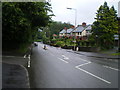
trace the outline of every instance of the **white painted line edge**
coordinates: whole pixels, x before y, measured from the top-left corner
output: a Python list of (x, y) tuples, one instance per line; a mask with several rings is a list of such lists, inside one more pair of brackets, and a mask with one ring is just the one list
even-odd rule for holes
[(103, 67), (111, 69), (117, 71), (118, 71), (120, 70), (112, 67), (111, 67), (104, 65), (103, 66)]
[(68, 63), (68, 62), (60, 58), (57, 58), (60, 60), (66, 63)]
[(28, 67), (30, 67), (30, 54), (28, 57), (29, 60), (28, 61)]
[(96, 78), (109, 84), (111, 84), (111, 82), (104, 79), (93, 74), (85, 70), (80, 68), (78, 66), (74, 67), (92, 76)]
[(75, 67), (79, 67), (78, 68), (85, 65), (92, 63), (90, 62), (82, 64), (81, 64)]

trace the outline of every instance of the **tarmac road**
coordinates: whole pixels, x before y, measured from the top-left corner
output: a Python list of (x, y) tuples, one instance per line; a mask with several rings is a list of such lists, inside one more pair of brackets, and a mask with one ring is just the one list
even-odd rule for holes
[(44, 45), (42, 43), (38, 43), (38, 46), (34, 48), (33, 49), (32, 55), (31, 58), (31, 64), (29, 70), (31, 85), (32, 88), (118, 88), (118, 71), (120, 71), (116, 68), (118, 68), (118, 63), (104, 60), (101, 59), (103, 58), (87, 57), (85, 55), (79, 54), (74, 53), (72, 50), (68, 50), (49, 46), (46, 47), (49, 49), (45, 50), (43, 48)]

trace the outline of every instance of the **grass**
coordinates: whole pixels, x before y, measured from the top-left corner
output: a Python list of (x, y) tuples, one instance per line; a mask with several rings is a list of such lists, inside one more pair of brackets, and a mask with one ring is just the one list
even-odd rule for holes
[(113, 53), (110, 55), (120, 55), (120, 51), (119, 53)]
[(19, 53), (23, 54), (28, 50), (28, 46), (31, 44), (23, 44), (25, 45), (21, 45), (21, 47), (16, 51)]

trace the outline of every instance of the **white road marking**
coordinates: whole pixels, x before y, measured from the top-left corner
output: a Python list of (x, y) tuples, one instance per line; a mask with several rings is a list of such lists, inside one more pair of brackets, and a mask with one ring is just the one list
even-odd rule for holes
[(78, 66), (74, 67), (92, 76), (96, 78), (109, 84), (111, 84), (111, 82), (104, 79), (93, 74), (83, 69), (82, 69)]
[(64, 59), (70, 59), (64, 55), (62, 55)]
[(92, 63), (90, 62), (82, 64), (81, 64), (75, 67), (78, 68), (85, 65)]
[(30, 54), (28, 57), (29, 60), (28, 61), (28, 67), (30, 67)]
[(80, 58), (80, 60), (87, 62), (88, 62), (90, 61)]
[(26, 58), (26, 54), (25, 53), (24, 58)]
[(68, 62), (60, 58), (57, 58), (60, 60), (66, 63), (68, 63)]
[(104, 65), (103, 66), (103, 67), (111, 69), (117, 71), (118, 71), (120, 70), (112, 67), (111, 67)]

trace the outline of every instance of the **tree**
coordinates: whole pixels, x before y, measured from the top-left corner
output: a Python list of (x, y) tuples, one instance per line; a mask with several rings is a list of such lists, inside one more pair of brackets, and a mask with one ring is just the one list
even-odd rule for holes
[(38, 26), (39, 27), (43, 27), (47, 25), (49, 25), (47, 24), (51, 21), (51, 17), (52, 16), (48, 15), (48, 11), (51, 11), (51, 8), (49, 3), (47, 2), (4, 2), (2, 5), (2, 11), (3, 9), (2, 16), (2, 28), (3, 32), (2, 36), (3, 42), (3, 49), (16, 49), (20, 47), (21, 47), (21, 45), (27, 44), (32, 42), (33, 41), (37, 31)]
[(63, 29), (65, 28), (63, 27), (70, 28), (72, 25), (73, 27), (73, 25), (69, 23), (67, 23), (63, 22), (65, 23), (53, 21), (54, 22), (50, 23), (49, 27), (51, 34), (51, 35), (55, 34), (59, 35), (59, 32)]
[(115, 13), (117, 13), (113, 5), (110, 9), (108, 6), (106, 1), (103, 6), (102, 4), (97, 11), (96, 15), (96, 19), (95, 17), (96, 21), (92, 24), (94, 25), (92, 26), (94, 38), (96, 38), (98, 42), (97, 44), (102, 48), (104, 48), (108, 49), (112, 48), (114, 44), (113, 45), (114, 39), (114, 34), (117, 33), (118, 29), (117, 14)]

